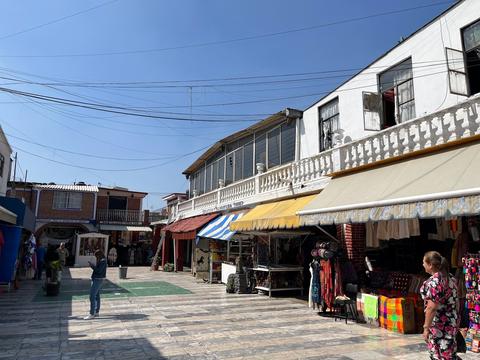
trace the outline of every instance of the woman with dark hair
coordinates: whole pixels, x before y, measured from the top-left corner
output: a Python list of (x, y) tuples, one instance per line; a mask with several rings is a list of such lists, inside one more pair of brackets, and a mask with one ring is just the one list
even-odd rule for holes
[(454, 277), (448, 273), (448, 261), (436, 251), (430, 251), (425, 254), (423, 260), (424, 270), (432, 276), (425, 281), (420, 290), (425, 306), (425, 319), (423, 335), (424, 339), (427, 343), (431, 359), (438, 360), (457, 360), (456, 335), (458, 328), (458, 308), (457, 287)]
[(83, 319), (89, 320), (99, 315), (100, 305), (100, 290), (106, 277), (107, 265), (106, 259), (104, 253), (100, 250), (96, 250), (94, 254), (96, 258), (96, 264), (94, 264), (89, 261), (89, 264), (93, 271), (91, 278), (90, 299), (90, 313)]

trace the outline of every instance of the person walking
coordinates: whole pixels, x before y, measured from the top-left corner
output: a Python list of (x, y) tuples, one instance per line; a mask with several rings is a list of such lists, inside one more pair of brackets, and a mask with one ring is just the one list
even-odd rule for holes
[(39, 242), (38, 242), (36, 250), (37, 264), (37, 270), (35, 274), (35, 279), (37, 280), (41, 280), (44, 266), (45, 256), (46, 252), (46, 248)]
[(89, 261), (89, 264), (93, 271), (91, 276), (90, 299), (90, 313), (83, 320), (89, 320), (99, 315), (100, 307), (100, 291), (104, 281), (106, 277), (107, 266), (107, 262), (104, 253), (100, 250), (96, 250), (94, 254), (96, 258), (96, 264), (94, 264)]
[(423, 266), (425, 271), (432, 276), (424, 282), (420, 290), (425, 306), (425, 320), (423, 328), (423, 337), (428, 346), (430, 359), (437, 360), (458, 360), (457, 352), (456, 335), (458, 328), (458, 308), (457, 286), (454, 277), (448, 273), (448, 262), (441, 254), (435, 251), (430, 251), (425, 254), (423, 260)]
[(69, 255), (69, 253), (68, 249), (65, 248), (65, 243), (62, 242), (57, 250), (57, 251), (62, 268), (65, 267), (66, 263), (66, 260)]

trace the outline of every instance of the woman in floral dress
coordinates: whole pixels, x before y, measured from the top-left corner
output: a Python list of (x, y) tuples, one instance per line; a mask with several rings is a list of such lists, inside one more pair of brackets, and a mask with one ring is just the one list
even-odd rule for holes
[(424, 270), (432, 276), (425, 281), (420, 290), (425, 306), (425, 319), (423, 337), (427, 343), (431, 359), (438, 360), (454, 360), (458, 359), (456, 352), (456, 333), (458, 329), (458, 307), (457, 288), (455, 280), (448, 272), (448, 261), (438, 253), (439, 252), (431, 251), (426, 253), (423, 259)]

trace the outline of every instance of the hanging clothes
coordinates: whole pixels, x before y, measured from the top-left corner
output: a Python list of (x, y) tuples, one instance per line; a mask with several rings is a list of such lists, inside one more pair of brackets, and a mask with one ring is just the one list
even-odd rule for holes
[(337, 258), (334, 262), (335, 277), (334, 284), (334, 299), (338, 296), (344, 295), (343, 288), (342, 273), (340, 263)]
[(366, 225), (366, 246), (372, 248), (379, 248), (380, 244), (379, 239), (377, 235), (378, 223), (374, 222), (367, 222)]
[(325, 304), (328, 308), (332, 308), (334, 299), (334, 294), (332, 274), (331, 260), (320, 260), (321, 271), (320, 274), (320, 286), (321, 296)]
[(320, 290), (321, 292), (320, 285), (320, 265), (317, 260), (312, 263), (313, 274), (312, 283), (312, 298), (313, 306), (315, 309), (315, 304), (320, 304)]

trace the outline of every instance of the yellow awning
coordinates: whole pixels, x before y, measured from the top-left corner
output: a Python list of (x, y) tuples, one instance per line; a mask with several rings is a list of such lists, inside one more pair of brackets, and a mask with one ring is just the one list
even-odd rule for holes
[(259, 231), (281, 229), (290, 229), (300, 227), (300, 217), (295, 213), (305, 206), (317, 196), (315, 195), (310, 195), (276, 202), (259, 205), (254, 208), (240, 219), (231, 223), (230, 224), (230, 231)]

